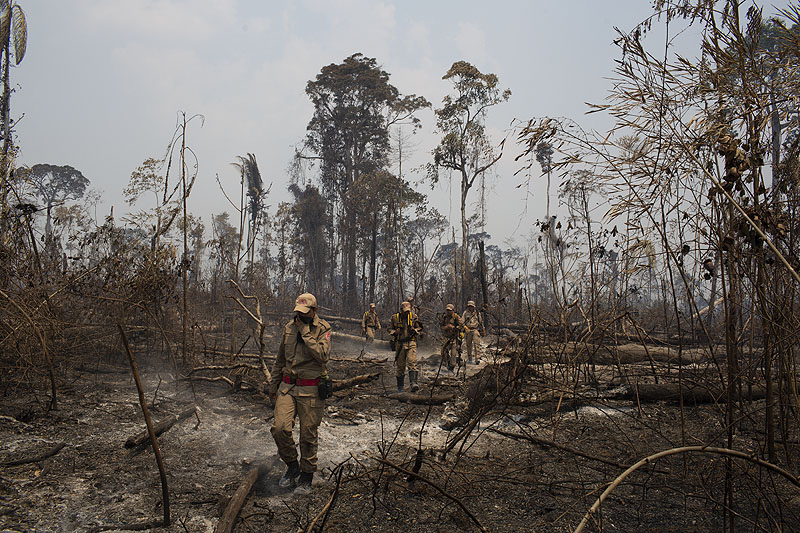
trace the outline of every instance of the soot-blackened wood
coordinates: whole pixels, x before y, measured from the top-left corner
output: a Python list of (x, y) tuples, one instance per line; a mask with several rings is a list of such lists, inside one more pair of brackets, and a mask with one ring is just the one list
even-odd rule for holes
[(380, 373), (369, 374), (361, 375), (346, 379), (333, 381), (333, 391), (338, 391), (353, 387), (362, 384), (368, 383), (377, 379), (380, 375)]
[[(176, 423), (190, 417), (196, 413), (196, 407), (193, 406), (177, 415), (172, 415), (166, 419), (156, 424), (153, 428), (156, 438), (172, 427)], [(149, 442), (150, 438), (147, 429), (137, 435), (129, 437), (125, 443), (125, 448), (133, 448)]]
[(37, 462), (44, 460), (57, 454), (60, 450), (64, 448), (66, 444), (63, 441), (52, 446), (45, 451), (37, 455), (31, 457), (15, 460), (7, 461), (2, 463), (3, 466), (15, 466)]
[(454, 394), (440, 394), (436, 395), (422, 394), (416, 394), (408, 392), (399, 392), (387, 395), (388, 398), (408, 403), (426, 405), (441, 405), (454, 398)]
[(120, 333), (131, 367), (138, 393), (140, 405), (142, 409), (153, 450), (156, 459), (160, 477), (162, 489), (163, 518), (163, 526), (167, 528), (170, 524), (170, 514), (169, 495), (166, 470), (160, 450), (157, 439), (153, 430), (153, 426), (145, 398), (136, 362), (124, 330), (120, 324), (118, 324), (118, 329)]
[(389, 340), (374, 339), (374, 343), (367, 344), (365, 337), (335, 331), (331, 333), (334, 339), (339, 339), (348, 340), (354, 342), (361, 342), (365, 348), (368, 346), (380, 347), (380, 349), (388, 349), (389, 345)]
[(233, 529), (241, 509), (245, 503), (249, 494), (253, 487), (260, 477), (266, 473), (268, 466), (264, 464), (259, 464), (253, 466), (247, 473), (244, 479), (231, 498), (215, 530), (215, 533), (231, 533)]
[[(626, 385), (614, 398), (619, 399), (624, 399), (648, 403), (657, 401), (678, 402), (682, 394), (684, 402), (699, 404), (704, 403), (725, 403), (727, 399), (725, 392), (703, 387), (680, 387), (676, 384), (640, 384), (636, 385)], [(765, 398), (766, 390), (763, 386), (753, 387), (750, 391), (742, 389), (742, 400), (759, 400)], [(734, 394), (734, 400), (739, 400), (738, 394)]]

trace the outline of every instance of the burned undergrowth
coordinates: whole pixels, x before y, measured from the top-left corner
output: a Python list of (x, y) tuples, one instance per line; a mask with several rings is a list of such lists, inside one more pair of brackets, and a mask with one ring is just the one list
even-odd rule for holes
[[(235, 531), (462, 531), (562, 531), (575, 529), (603, 491), (631, 465), (660, 451), (688, 448), (643, 465), (615, 487), (588, 520), (588, 530), (718, 531), (731, 507), (743, 523), (788, 529), (800, 528), (800, 501), (791, 480), (755, 461), (710, 451), (732, 448), (754, 458), (763, 452), (763, 426), (757, 421), (765, 400), (743, 396), (736, 401), (743, 412), (732, 447), (727, 447), (723, 404), (719, 398), (667, 397), (635, 393), (648, 387), (669, 387), (679, 371), (672, 357), (663, 362), (630, 355), (624, 363), (590, 365), (579, 345), (560, 346), (531, 335), (500, 349), (495, 337), (479, 363), (454, 376), (441, 374), (439, 356), (426, 344), (421, 348), (422, 397), (448, 393), (455, 398), (442, 405), (403, 402), (389, 398), (394, 389), (391, 352), (378, 342), (367, 349), (362, 344), (341, 342), (334, 348), (330, 373), (340, 384), (359, 376), (379, 376), (337, 392), (328, 402), (320, 436), (321, 469), (311, 496), (294, 496), (276, 487), (283, 470), (269, 432), (272, 410), (263, 392), (263, 374), (245, 353), (232, 365), (227, 357), (209, 356), (176, 381), (167, 369), (142, 362), (145, 397), (156, 422), (195, 407), (195, 414), (177, 422), (159, 437), (168, 475), (173, 523), (164, 531), (214, 531), (237, 488), (254, 464), (265, 468), (236, 518)], [(0, 525), (11, 531), (93, 531), (131, 527), (158, 519), (163, 510), (156, 466), (150, 446), (125, 447), (126, 440), (144, 429), (130, 370), (118, 359), (60, 369), (58, 410), (47, 410), (46, 390), (29, 382), (7, 380), (0, 422), (3, 502), (0, 512)], [(699, 363), (685, 363), (679, 372), (712, 384), (721, 363), (698, 357)], [(796, 435), (783, 441), (785, 456), (777, 465), (788, 469), (797, 456)], [(733, 501), (726, 501), (726, 479), (735, 487)], [(39, 456), (60, 446), (50, 457)]]

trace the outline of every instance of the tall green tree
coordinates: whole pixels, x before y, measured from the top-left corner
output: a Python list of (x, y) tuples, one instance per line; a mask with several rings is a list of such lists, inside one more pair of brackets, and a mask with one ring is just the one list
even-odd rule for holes
[(465, 61), (456, 61), (442, 78), (453, 84), (453, 93), (444, 96), (441, 107), (435, 110), (437, 128), (443, 137), (432, 153), (434, 161), (427, 166), (429, 180), (434, 184), (439, 182), (441, 170), (456, 174), (460, 181), (460, 194), (462, 245), (460, 250), (461, 282), (461, 303), (465, 306), (469, 289), (467, 240), (468, 236), (467, 209), (468, 195), (477, 179), (497, 163), (502, 155), (502, 142), (498, 153), (493, 147), (485, 130), (485, 118), (489, 109), (509, 99), (512, 91), (500, 89), (498, 77), (494, 74), (483, 74), (476, 67)]
[(293, 244), (300, 253), (296, 254), (302, 259), (305, 276), (304, 285), (316, 294), (320, 294), (325, 285), (325, 277), (326, 267), (329, 255), (326, 243), (324, 228), (329, 224), (325, 201), (317, 188), (312, 185), (308, 185), (303, 189), (293, 183), (289, 188), (295, 200), (291, 210), (293, 218), (296, 222)]
[(21, 169), (17, 171), (18, 176), (26, 177), (35, 188), (37, 195), (45, 204), (46, 212), (45, 236), (48, 242), (52, 235), (52, 208), (69, 200), (76, 200), (83, 196), (90, 182), (81, 172), (68, 165), (61, 166), (46, 164), (37, 164), (29, 169)]
[(396, 268), (402, 263), (398, 237), (403, 233), (403, 208), (424, 202), (424, 196), (413, 190), (407, 183), (385, 170), (361, 175), (349, 192), (347, 198), (347, 208), (352, 210), (358, 231), (358, 249), (364, 261), (370, 265), (365, 284), (365, 292), (371, 302), (376, 300), (376, 285), (380, 255), (388, 267), (386, 287), (395, 287), (394, 280), (402, 281)]
[(357, 53), (345, 59), (342, 63), (326, 65), (313, 81), (307, 82), (306, 91), (314, 106), (314, 113), (307, 127), (308, 131), (304, 145), (313, 154), (312, 158), (319, 161), (322, 192), (329, 204), (329, 212), (341, 230), (345, 302), (352, 309), (356, 304), (356, 226), (351, 212), (347, 209), (345, 199), (348, 190), (362, 174), (386, 167), (389, 150), (389, 127), (400, 122), (408, 122), (419, 128), (419, 120), (413, 115), (416, 111), (430, 105), (425, 98), (413, 95), (403, 97), (389, 81), (389, 74), (380, 68), (376, 60)]

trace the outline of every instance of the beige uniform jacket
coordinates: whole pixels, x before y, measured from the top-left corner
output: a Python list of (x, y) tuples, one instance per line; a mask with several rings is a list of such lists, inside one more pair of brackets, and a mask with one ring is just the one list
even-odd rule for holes
[(460, 331), (463, 325), (461, 318), (457, 313), (453, 312), (451, 317), (445, 311), (440, 318), (440, 326), (442, 330), (442, 333), (445, 338), (457, 338)]
[(382, 327), (380, 321), (376, 312), (374, 312), (367, 310), (362, 319), (362, 329), (365, 329), (367, 327), (378, 328)]
[(293, 385), (283, 383), (283, 376), (305, 379), (317, 379), (327, 371), (327, 364), (331, 349), (331, 327), (326, 321), (315, 316), (312, 322), (306, 325), (294, 319), (285, 325), (283, 335), (276, 359), (273, 365), (270, 386), (270, 391), (275, 394), (281, 385), (292, 387)]
[(463, 312), (462, 317), (465, 326), (471, 330), (476, 330), (483, 331), (484, 327), (482, 317), (479, 311), (474, 311), (470, 312), (468, 309)]
[(413, 340), (415, 341), (422, 328), (418, 318), (414, 313), (405, 314), (401, 313), (397, 313), (392, 316), (391, 322), (392, 322), (390, 333), (395, 336), (397, 341), (402, 342), (409, 342)]

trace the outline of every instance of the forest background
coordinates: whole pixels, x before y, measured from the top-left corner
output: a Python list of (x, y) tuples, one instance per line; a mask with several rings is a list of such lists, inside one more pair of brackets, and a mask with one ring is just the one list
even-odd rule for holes
[[(444, 179), (431, 189), (425, 167), (441, 137), (433, 112), (453, 87), (442, 78), (455, 60), (467, 60), (485, 73), (495, 73), (514, 96), (488, 113), (485, 124), (488, 141), (495, 149), (505, 140), (504, 156), (480, 178), (467, 202), (467, 217), (475, 217), (469, 232), (482, 233), (492, 254), (507, 253), (510, 270), (523, 271), (522, 260), (532, 262), (538, 221), (547, 219), (546, 196), (552, 196), (552, 211), (564, 220), (568, 213), (559, 206), (555, 181), (548, 191), (539, 166), (523, 172), (513, 159), (523, 151), (512, 130), (531, 116), (582, 116), (587, 101), (601, 101), (610, 87), (608, 77), (618, 53), (615, 27), (630, 28), (650, 16), (649, 5), (639, 2), (602, 6), (586, 1), (577, 9), (544, 4), (508, 3), (505, 11), (478, 4), (467, 6), (375, 3), (303, 3), (277, 7), (241, 2), (127, 4), (83, 1), (71, 9), (58, 3), (37, 3), (26, 8), (30, 23), (26, 60), (13, 68), (14, 105), (21, 119), (14, 127), (19, 142), (18, 167), (44, 163), (76, 167), (90, 182), (83, 199), (88, 222), (100, 226), (113, 209), (119, 224), (127, 213), (154, 209), (158, 202), (144, 194), (129, 206), (124, 193), (132, 172), (150, 158), (161, 160), (175, 127), (177, 111), (203, 114), (188, 140), (197, 158), (197, 182), (188, 208), (204, 229), (204, 242), (215, 240), (213, 217), (228, 213), (230, 225), (238, 227), (237, 208), (222, 197), (220, 182), (235, 205), (241, 173), (232, 163), (251, 152), (256, 156), (265, 190), (271, 191), (262, 200), (267, 220), (274, 224), (280, 203), (295, 201), (288, 182), (316, 184), (318, 166), (290, 169), (295, 151), (301, 149), (315, 107), (303, 89), (325, 67), (360, 51), (390, 75), (389, 83), (404, 93), (422, 95), (432, 104), (415, 112), (420, 126), (392, 125), (387, 169), (396, 176), (400, 174), (446, 220), (427, 247), (447, 246), (462, 229), (458, 180)], [(393, 309), (396, 296), (376, 295), (378, 303)], [(198, 252), (198, 265), (210, 261), (209, 249)], [(397, 135), (405, 137), (402, 156), (398, 156)], [(588, 116), (589, 127), (609, 122)], [(565, 38), (565, 27), (573, 28), (572, 37)]]
[[(724, 287), (718, 283), (725, 241), (716, 205), (709, 220), (703, 198), (714, 203), (720, 190), (739, 207), (727, 215), (742, 239), (755, 230), (769, 260), (792, 270), (792, 251), (781, 252), (747, 211), (747, 204), (780, 206), (782, 191), (773, 178), (790, 159), (795, 118), (791, 96), (777, 82), (792, 86), (783, 55), (791, 56), (790, 44), (776, 37), (782, 27), (751, 5), (722, 45), (697, 18), (704, 7), (660, 2), (628, 32), (598, 23), (622, 11), (577, 11), (573, 36), (606, 39), (602, 50), (617, 49), (617, 70), (594, 76), (584, 55), (555, 44), (554, 22), (566, 13), (544, 5), (525, 8), (499, 42), (488, 40), (504, 18), (478, 10), (459, 13), (437, 34), (427, 22), (434, 14), (386, 4), (371, 12), (361, 3), (338, 12), (332, 6), (293, 5), (272, 13), (252, 11), (253, 5), (159, 3), (129, 6), (80, 2), (76, 13), (51, 4), (90, 29), (57, 48), (58, 32), (36, 39), (37, 3), (27, 17), (18, 3), (7, 18), (3, 108), (7, 179), (3, 182), (4, 244), (22, 269), (40, 273), (38, 283), (71, 286), (71, 275), (83, 280), (103, 270), (105, 262), (121, 265), (115, 299), (133, 299), (157, 317), (168, 300), (181, 300), (182, 325), (201, 323), (189, 316), (188, 301), (209, 305), (236, 329), (233, 281), (266, 301), (287, 306), (298, 292), (314, 291), (329, 314), (356, 315), (371, 301), (390, 312), (404, 299), (414, 295), (431, 317), (449, 301), (461, 308), (472, 298), (499, 324), (530, 318), (534, 306), (562, 329), (596, 327), (600, 310), (669, 315), (692, 322), (706, 312), (711, 320)], [(404, 55), (397, 77), (377, 58), (357, 52), (308, 69), (308, 52), (340, 32), (342, 23), (370, 31), (344, 33), (382, 42), (384, 51), (413, 44), (421, 53), (413, 60)], [(774, 53), (778, 62), (755, 71), (726, 73), (737, 91), (751, 75), (770, 91), (754, 91), (761, 107), (730, 90), (709, 107), (707, 61), (736, 52), (759, 64)], [(528, 24), (550, 36), (541, 68), (507, 68), (501, 75), (459, 58), (431, 77), (440, 38), (492, 67), (503, 67), (542, 38)], [(539, 101), (539, 90), (562, 92), (553, 111), (586, 86), (608, 90), (580, 121), (550, 111), (548, 93)], [(145, 117), (183, 97), (212, 109), (160, 111), (178, 121), (161, 136)], [(275, 143), (269, 145), (268, 172), (252, 147), (265, 132), (279, 132), (288, 153), (275, 157)], [(679, 170), (679, 155), (710, 136), (720, 145), (711, 161), (691, 152), (686, 170)], [(276, 46), (266, 62), (250, 64), (245, 54), (260, 38)], [(692, 134), (665, 146), (671, 122), (669, 108)], [(93, 53), (105, 61), (74, 61), (75, 72), (64, 72), (66, 51), (77, 56)], [(790, 232), (789, 220), (770, 211), (767, 223)], [(662, 69), (662, 92), (640, 86)], [(40, 18), (49, 27), (71, 27), (50, 11)], [(634, 39), (644, 64), (631, 63), (629, 39)], [(676, 184), (662, 182), (662, 173), (686, 172)], [(304, 81), (292, 85), (282, 69), (290, 66)], [(251, 76), (250, 83), (225, 74), (226, 66)], [(7, 282), (19, 283), (16, 266), (7, 264)], [(717, 166), (718, 180), (697, 172)], [(351, 46), (341, 38), (329, 49)], [(732, 112), (732, 105), (745, 106), (745, 114)], [(305, 31), (323, 38), (303, 41)], [(581, 24), (604, 30), (580, 32)], [(109, 195), (93, 186), (113, 186)], [(558, 74), (541, 69), (560, 65)], [(70, 83), (52, 83), (55, 74)], [(264, 89), (264, 98), (246, 97)], [(210, 43), (215, 53), (200, 53)]]

